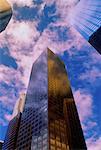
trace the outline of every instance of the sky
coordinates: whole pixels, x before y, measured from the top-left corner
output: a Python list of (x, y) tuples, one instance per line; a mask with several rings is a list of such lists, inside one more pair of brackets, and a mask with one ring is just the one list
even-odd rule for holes
[(0, 34), (0, 140), (3, 140), (7, 129), (7, 126), (11, 118), (13, 109), (15, 104), (19, 97), (20, 93), (26, 92), (30, 75), (32, 65), (34, 62), (47, 47), (51, 49), (55, 53), (64, 61), (67, 70), (73, 93), (79, 114), (80, 119), (84, 133), (88, 149), (89, 150), (100, 150), (101, 144), (101, 104), (100, 100), (101, 94), (101, 60), (101, 56), (83, 37), (74, 27), (71, 22), (72, 22), (71, 16), (73, 16), (73, 12), (75, 15), (74, 7), (78, 0), (56, 0), (25, 0), (9, 0), (8, 2), (10, 3), (13, 9), (13, 14), (12, 18), (5, 31)]

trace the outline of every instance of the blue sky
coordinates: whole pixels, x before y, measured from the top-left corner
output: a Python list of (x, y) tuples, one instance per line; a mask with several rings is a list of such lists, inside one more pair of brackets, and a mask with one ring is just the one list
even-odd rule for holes
[(0, 34), (0, 73), (1, 71), (0, 80), (0, 139), (3, 140), (4, 138), (4, 132), (5, 132), (13, 110), (14, 105), (18, 98), (19, 98), (20, 92), (26, 92), (32, 64), (48, 46), (53, 52), (58, 54), (60, 58), (64, 61), (68, 73), (74, 96), (77, 106), (85, 136), (89, 149), (91, 150), (91, 142), (93, 146), (94, 144), (99, 143), (101, 136), (101, 104), (100, 100), (101, 94), (101, 60), (100, 62), (101, 57), (93, 47), (71, 26), (69, 16), (69, 3), (65, 4), (65, 0), (62, 2), (52, 0), (50, 3), (48, 0), (42, 1), (43, 0), (33, 2), (32, 0), (28, 2), (23, 1), (21, 2), (12, 0), (11, 2), (13, 6), (13, 17), (5, 31)]
[(0, 51), (0, 64), (2, 64), (6, 66), (11, 67), (15, 69), (17, 69), (17, 64), (15, 59), (11, 56), (9, 56), (9, 50), (6, 46), (5, 48), (1, 48)]

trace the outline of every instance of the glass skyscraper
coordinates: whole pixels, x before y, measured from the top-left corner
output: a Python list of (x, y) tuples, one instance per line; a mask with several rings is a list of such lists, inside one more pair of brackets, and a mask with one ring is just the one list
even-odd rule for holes
[(31, 150), (83, 150), (87, 150), (84, 138), (79, 119), (77, 111), (70, 86), (67, 76), (65, 66), (58, 56), (56, 56), (53, 52), (48, 49), (48, 51), (43, 52), (33, 65), (28, 88), (26, 96), (24, 110), (22, 114), (20, 126), (18, 134), (16, 146), (16, 150), (24, 150), (22, 149)]
[(12, 15), (12, 10), (10, 5), (7, 0), (0, 0), (0, 32), (4, 31), (10, 20)]
[(16, 146), (16, 144), (18, 133), (21, 120), (21, 116), (22, 114), (25, 101), (25, 94), (21, 94), (19, 99), (16, 103), (13, 111), (12, 117), (9, 123), (7, 131), (4, 142), (3, 147), (2, 149), (5, 150), (15, 150)]
[[(89, 41), (92, 46), (95, 47), (98, 52), (101, 53), (101, 49), (99, 40), (100, 42), (101, 40), (101, 35), (99, 31), (101, 27), (101, 1), (99, 0), (90, 0), (84, 1), (86, 0), (80, 0), (80, 2), (76, 6), (73, 11), (74, 12), (75, 12), (73, 16), (72, 14), (72, 22), (74, 26), (81, 34), (87, 41)], [(96, 32), (97, 30), (97, 34), (96, 36)]]
[(26, 96), (24, 110), (22, 114), (21, 122), (19, 131), (17, 141), (16, 149), (18, 150), (22, 149), (31, 150), (47, 150), (48, 148), (48, 90), (47, 92), (48, 85), (48, 81), (47, 59), (47, 54), (45, 51), (36, 61), (33, 65), (29, 83), (28, 90)]
[(2, 150), (2, 147), (4, 142), (0, 140), (0, 150)]
[(10, 122), (8, 126), (7, 132), (5, 138), (4, 143), (2, 149), (3, 150), (15, 150), (16, 146), (17, 137), (20, 124), (21, 117), (21, 113), (18, 113), (17, 116), (14, 117)]

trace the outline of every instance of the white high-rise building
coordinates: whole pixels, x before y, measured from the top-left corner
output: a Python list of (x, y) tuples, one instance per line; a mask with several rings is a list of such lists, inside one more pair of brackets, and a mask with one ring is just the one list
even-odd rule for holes
[(17, 101), (14, 108), (12, 116), (12, 119), (19, 113), (21, 112), (22, 114), (25, 102), (25, 95), (26, 94), (22, 93), (21, 92), (20, 97)]
[(11, 6), (8, 2), (7, 0), (0, 0), (0, 32), (4, 31), (6, 28), (12, 16), (12, 10)]
[(80, 0), (80, 2), (76, 5), (72, 11), (73, 11), (71, 18), (72, 16), (72, 23), (77, 30), (83, 35), (85, 39), (89, 40), (89, 37), (96, 31), (101, 27), (101, 1), (99, 0)]

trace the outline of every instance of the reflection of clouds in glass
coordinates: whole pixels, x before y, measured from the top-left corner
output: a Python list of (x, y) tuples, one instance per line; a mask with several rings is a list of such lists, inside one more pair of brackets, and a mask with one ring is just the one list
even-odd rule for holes
[(40, 56), (40, 59), (37, 59), (35, 63), (33, 64), (31, 76), (29, 85), (28, 89), (28, 93), (30, 96), (33, 92), (36, 96), (38, 92), (43, 94), (43, 93), (47, 93), (47, 59), (46, 52), (44, 53)]
[[(23, 111), (22, 117), (21, 124), (19, 132), (20, 133), (22, 132), (22, 127), (26, 133), (26, 128), (30, 130), (32, 139), (31, 140), (31, 144), (32, 148), (36, 146), (38, 149), (37, 144), (37, 140), (39, 140), (46, 136), (46, 141), (47, 139), (48, 129), (47, 131), (48, 123), (48, 111), (47, 113), (48, 103), (47, 84), (47, 55), (46, 51), (43, 53), (42, 53), (33, 65), (31, 74), (29, 82), (28, 90), (26, 96), (24, 112)], [(27, 143), (27, 137), (23, 140), (25, 140), (25, 143)], [(25, 122), (24, 128), (23, 126), (23, 122)], [(20, 137), (20, 134), (19, 133), (18, 138)], [(46, 143), (46, 145), (48, 145), (47, 143), (48, 141)], [(23, 133), (22, 137), (24, 135)], [(27, 126), (28, 124), (28, 128)], [(39, 141), (38, 142), (39, 144)], [(20, 147), (21, 149), (21, 146)]]

